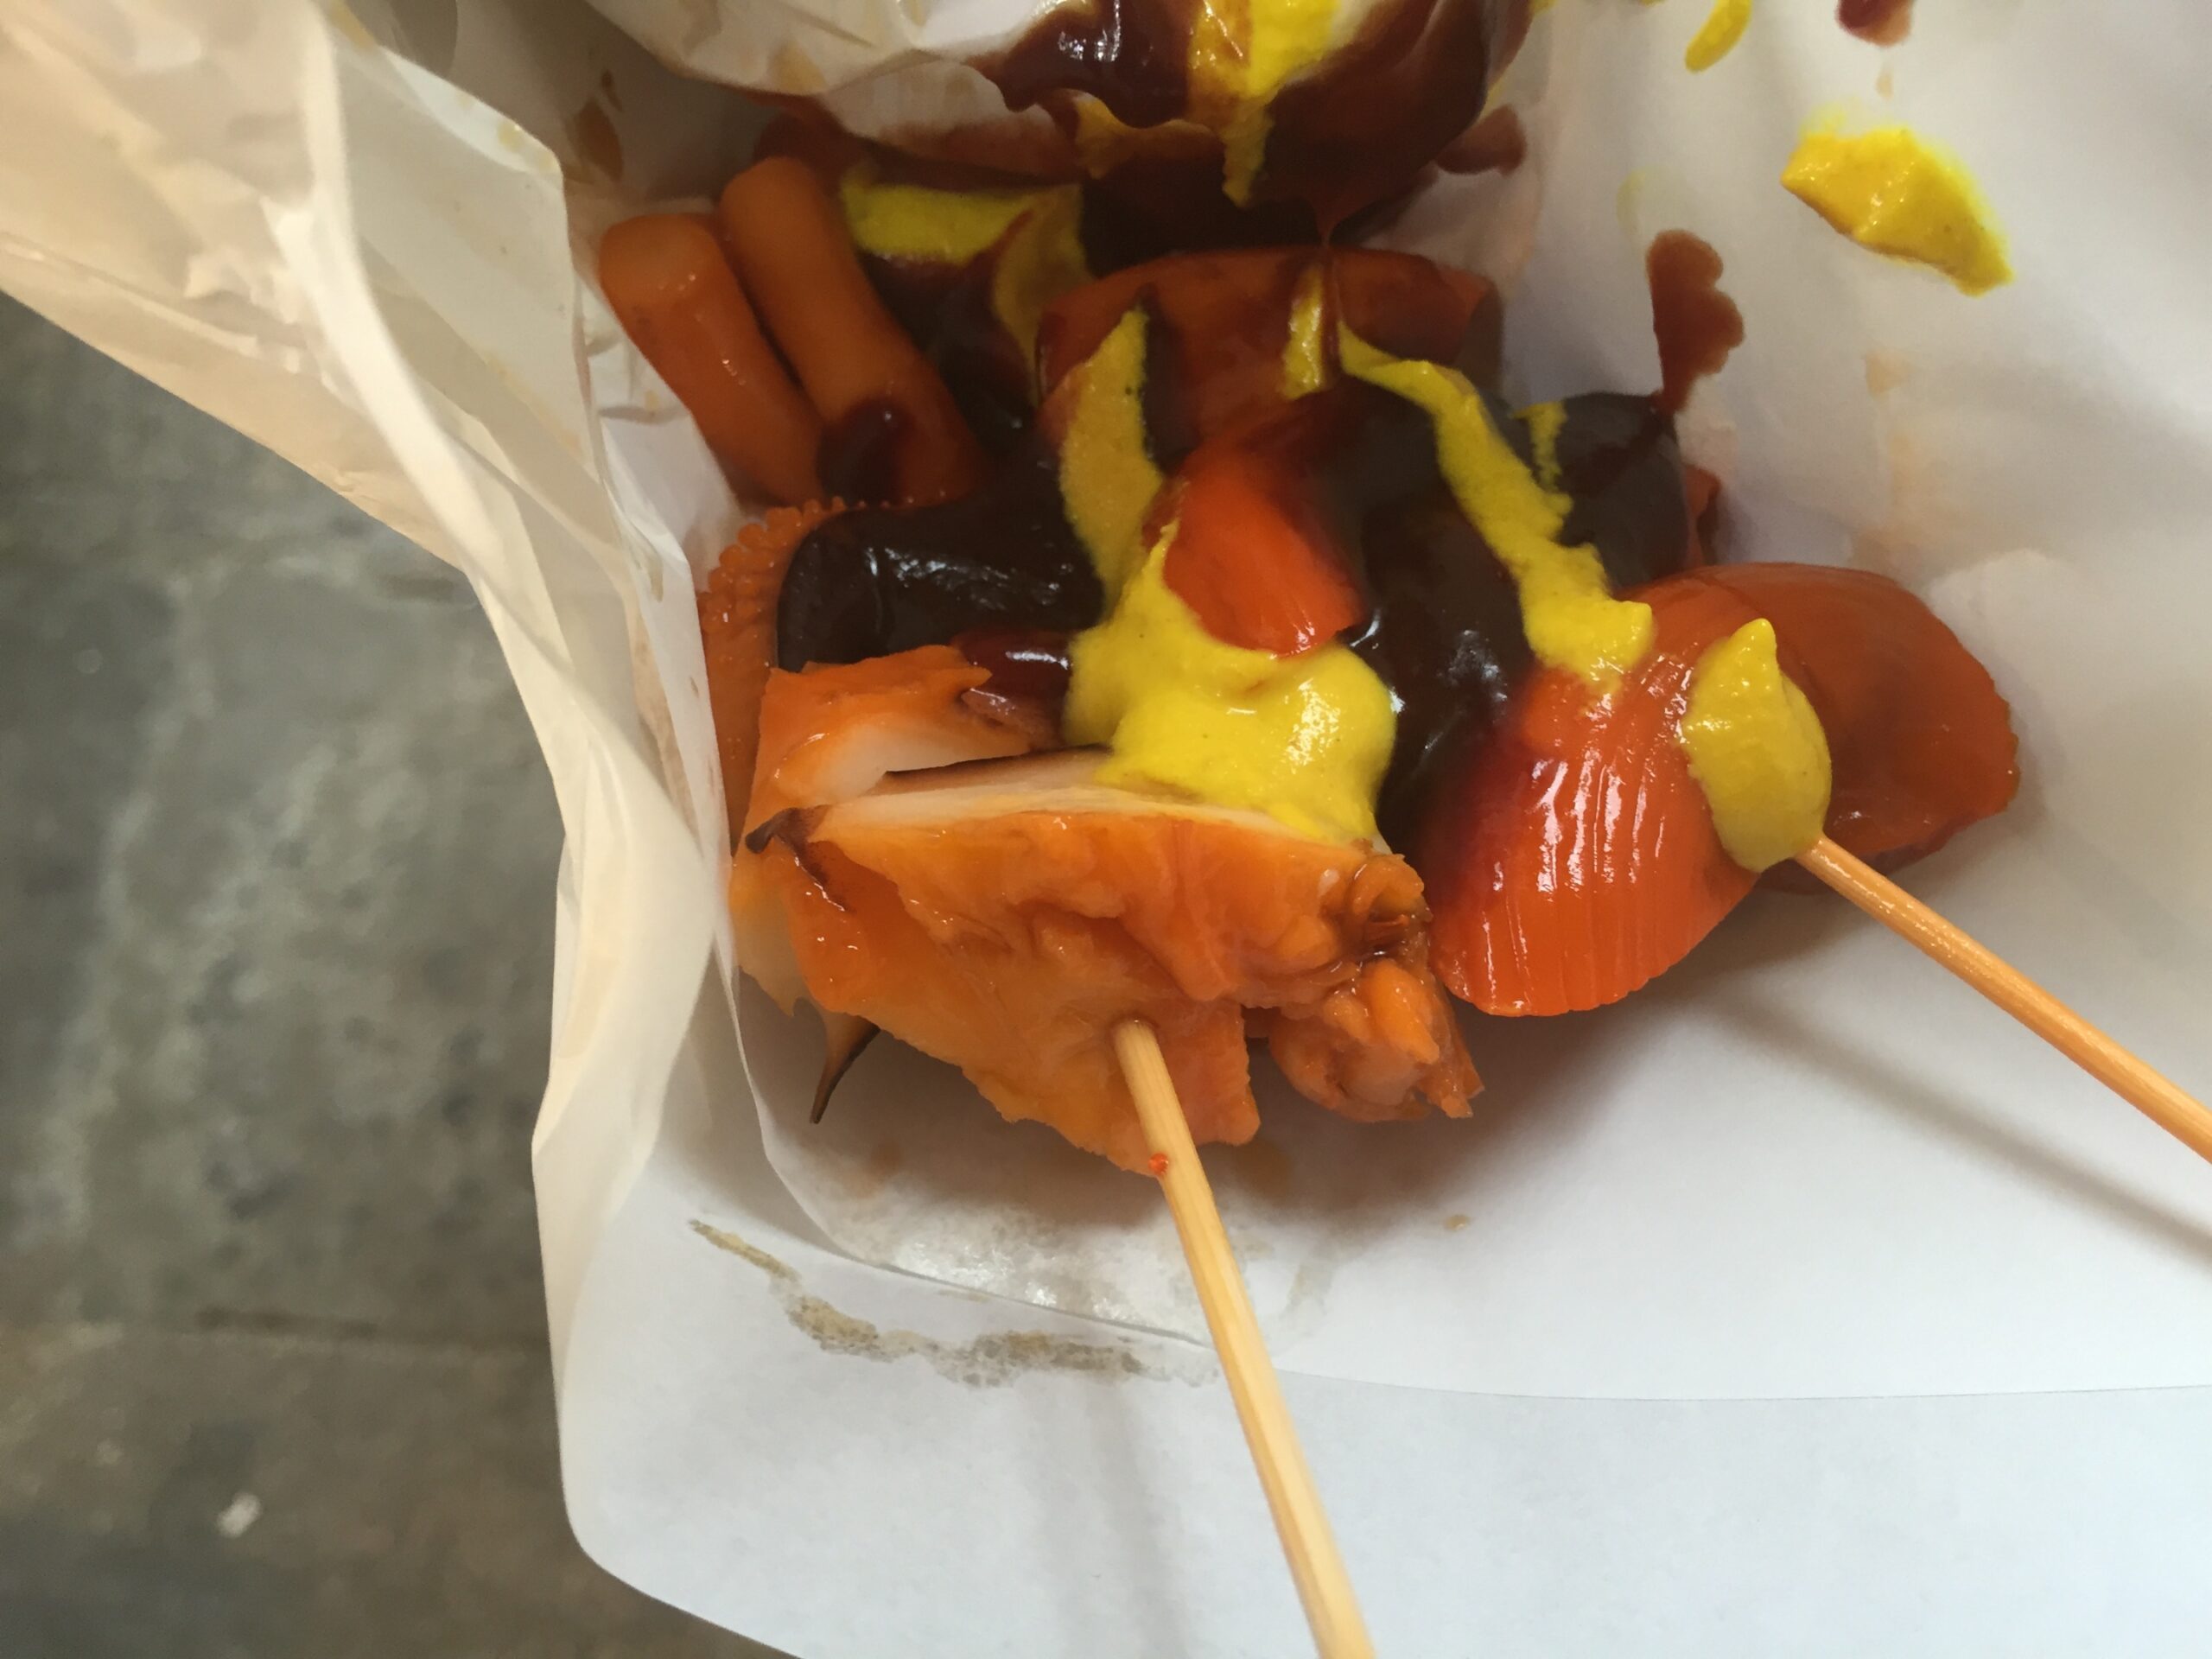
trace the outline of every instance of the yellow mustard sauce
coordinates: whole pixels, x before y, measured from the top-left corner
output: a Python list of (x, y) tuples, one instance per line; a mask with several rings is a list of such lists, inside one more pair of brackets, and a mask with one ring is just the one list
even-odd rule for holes
[(1707, 649), (1693, 671), (1687, 705), (1678, 724), (1679, 741), (1709, 808), (1722, 845), (1735, 863), (1758, 872), (1805, 851), (1822, 835), (1832, 788), (1830, 758), (1822, 728), (1808, 701), (1782, 669), (1771, 622), (1758, 618)]
[(1461, 373), (1433, 363), (1394, 359), (1342, 328), (1338, 340), (1346, 372), (1402, 397), (1430, 413), (1435, 433), (1440, 467), (1462, 511), (1488, 543), (1516, 586), (1527, 642), (1539, 662), (1573, 672), (1597, 690), (1608, 690), (1651, 648), (1656, 627), (1648, 605), (1613, 597), (1594, 547), (1562, 545), (1559, 539), (1571, 504), (1565, 495), (1544, 486), (1497, 429), (1481, 396)]
[(1327, 328), (1328, 316), (1327, 272), (1325, 264), (1317, 260), (1303, 273), (1293, 300), (1283, 358), (1282, 388), (1284, 397), (1293, 400), (1325, 388), (1334, 378)]
[(1188, 70), (1192, 117), (1218, 135), (1224, 145), (1224, 192), (1234, 203), (1246, 204), (1263, 162), (1268, 129), (1268, 105), (1284, 84), (1321, 58), (1332, 44), (1338, 0), (1201, 0), (1190, 39)]
[(1165, 481), (1147, 448), (1142, 406), (1147, 327), (1145, 314), (1132, 307), (1088, 359), (1070, 372), (1046, 410), (1054, 425), (1063, 505), (1111, 604), (1142, 553), (1141, 533), (1145, 514)]
[(2012, 280), (2003, 238), (1978, 188), (1961, 165), (1904, 126), (1890, 126), (1852, 136), (1829, 130), (1805, 135), (1782, 175), (1782, 184), (1840, 232), (1871, 251), (1930, 267), (1948, 277), (1964, 293), (1976, 296)]
[(1693, 73), (1701, 73), (1720, 61), (1738, 43), (1750, 21), (1753, 0), (1715, 0), (1711, 10), (1685, 50), (1685, 67)]
[(1547, 492), (1558, 492), (1561, 487), (1561, 478), (1557, 454), (1557, 441), (1564, 424), (1566, 413), (1563, 403), (1555, 401), (1530, 406), (1518, 412), (1529, 432), (1538, 480)]
[(882, 182), (873, 166), (863, 163), (848, 168), (839, 181), (840, 202), (849, 232), (861, 250), (882, 257), (963, 265), (992, 247), (1023, 214), (1032, 210), (1050, 190), (945, 190), (910, 184)]
[(1071, 743), (1107, 745), (1112, 757), (1098, 775), (1109, 784), (1165, 785), (1213, 804), (1265, 811), (1300, 834), (1333, 842), (1379, 839), (1372, 810), (1396, 734), (1395, 703), (1380, 678), (1346, 646), (1334, 642), (1289, 658), (1225, 644), (1207, 632), (1188, 605), (1166, 584), (1163, 568), (1172, 526), (1146, 556), (1104, 623), (1075, 636), (1064, 728)]
[(1037, 339), (1044, 312), (1054, 300), (1091, 280), (1081, 239), (1082, 200), (1078, 187), (1068, 186), (1045, 192), (1031, 213), (1020, 222), (993, 275), (991, 302), (995, 315), (1011, 337), (1029, 369), (1033, 396), (1037, 367)]
[(1030, 190), (953, 190), (881, 181), (873, 167), (864, 163), (848, 168), (839, 181), (840, 205), (856, 246), (880, 258), (963, 266), (1006, 241), (992, 275), (991, 309), (1034, 373), (1036, 337), (1043, 311), (1053, 299), (1090, 279), (1080, 239), (1081, 194), (1077, 186), (1065, 185)]

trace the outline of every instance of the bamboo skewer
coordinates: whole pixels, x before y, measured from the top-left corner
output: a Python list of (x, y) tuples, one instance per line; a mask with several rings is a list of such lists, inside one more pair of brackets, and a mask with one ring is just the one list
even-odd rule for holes
[(1132, 1020), (1115, 1030), (1115, 1046), (1154, 1156), (1153, 1164), (1173, 1215), (1245, 1436), (1321, 1659), (1372, 1659), (1374, 1648), (1294, 1426), (1247, 1291), (1154, 1033), (1149, 1026)]
[(2212, 1111), (1960, 929), (1824, 836), (1797, 861), (1819, 880), (1910, 942), (2033, 1031), (2200, 1155), (2212, 1161)]

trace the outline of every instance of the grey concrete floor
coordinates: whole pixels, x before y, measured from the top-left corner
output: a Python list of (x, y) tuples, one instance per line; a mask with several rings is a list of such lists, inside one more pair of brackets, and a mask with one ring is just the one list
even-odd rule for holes
[(448, 1655), (670, 1658), (764, 1653), (639, 1597), (588, 1563), (569, 1535), (561, 1506), (526, 1145), (545, 1061), (556, 817), (548, 782), (490, 633), (465, 583), (286, 465), (0, 299), (0, 1656), (11, 1659), (441, 1659)]

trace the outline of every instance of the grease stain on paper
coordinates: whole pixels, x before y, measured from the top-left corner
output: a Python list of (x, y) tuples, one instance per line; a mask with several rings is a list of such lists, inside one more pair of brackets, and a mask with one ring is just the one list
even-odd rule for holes
[(1866, 385), (1870, 395), (1879, 399), (1904, 384), (1911, 378), (1910, 361), (1902, 353), (1885, 348), (1872, 348), (1864, 355)]
[(1211, 1361), (1172, 1370), (1148, 1363), (1129, 1348), (1116, 1344), (1084, 1342), (1041, 1332), (992, 1332), (959, 1344), (905, 1331), (883, 1329), (807, 1293), (791, 1267), (734, 1233), (696, 1219), (691, 1227), (701, 1238), (763, 1271), (785, 1317), (827, 1352), (882, 1362), (921, 1357), (948, 1379), (973, 1387), (1001, 1387), (1034, 1371), (1062, 1371), (1109, 1379), (1144, 1376), (1196, 1383), (1210, 1380), (1215, 1371)]
[(830, 82), (823, 68), (799, 47), (788, 41), (778, 48), (770, 66), (768, 90), (777, 94), (791, 96), (814, 96), (828, 90)]
[(325, 7), (326, 16), (335, 30), (358, 48), (372, 53), (381, 52), (381, 44), (343, 0), (334, 0)]
[(588, 99), (566, 124), (567, 137), (574, 150), (580, 172), (585, 176), (620, 184), (624, 175), (625, 159), (621, 137), (609, 113), (596, 98)]
[(904, 1165), (904, 1154), (897, 1142), (885, 1138), (875, 1144), (863, 1163), (841, 1171), (843, 1183), (853, 1199), (866, 1202), (882, 1193)]
[(1258, 1135), (1225, 1160), (1224, 1175), (1239, 1183), (1256, 1195), (1274, 1204), (1287, 1200), (1294, 1181), (1294, 1173), (1288, 1154), (1280, 1144)]

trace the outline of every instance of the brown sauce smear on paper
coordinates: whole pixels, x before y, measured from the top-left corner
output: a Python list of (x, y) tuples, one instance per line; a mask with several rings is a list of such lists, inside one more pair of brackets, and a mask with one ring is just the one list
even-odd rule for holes
[(1526, 134), (1516, 111), (1510, 106), (1502, 105), (1487, 112), (1437, 156), (1437, 165), (1448, 174), (1468, 175), (1493, 171), (1503, 175), (1515, 172), (1527, 157)]
[(596, 99), (587, 100), (567, 123), (568, 136), (582, 166), (600, 175), (611, 182), (620, 183), (626, 162), (620, 137), (609, 114)]
[(1861, 39), (1878, 45), (1892, 46), (1903, 41), (1910, 30), (1913, 0), (1838, 0), (1837, 22), (1847, 31)]
[(1646, 254), (1646, 267), (1662, 371), (1662, 386), (1656, 397), (1660, 407), (1670, 414), (1681, 412), (1697, 381), (1719, 371), (1745, 337), (1744, 320), (1733, 301), (1719, 286), (1724, 263), (1711, 245), (1688, 231), (1669, 230), (1654, 239)]
[(911, 1357), (922, 1358), (950, 1380), (976, 1387), (1002, 1386), (1031, 1371), (1066, 1371), (1110, 1379), (1145, 1376), (1199, 1383), (1213, 1375), (1210, 1363), (1184, 1374), (1149, 1366), (1131, 1350), (1118, 1344), (1081, 1342), (1039, 1332), (994, 1332), (958, 1344), (904, 1331), (887, 1331), (806, 1293), (791, 1266), (732, 1232), (695, 1220), (691, 1229), (705, 1241), (763, 1271), (785, 1317), (827, 1352), (886, 1363)]

